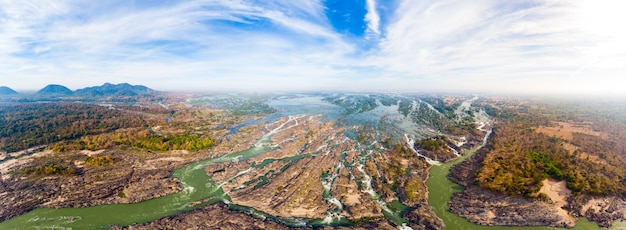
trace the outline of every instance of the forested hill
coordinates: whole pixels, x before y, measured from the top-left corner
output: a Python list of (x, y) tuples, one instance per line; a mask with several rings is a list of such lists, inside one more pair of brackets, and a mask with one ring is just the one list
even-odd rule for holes
[(156, 91), (142, 85), (131, 85), (127, 83), (115, 84), (106, 83), (101, 86), (88, 87), (83, 89), (76, 90), (75, 94), (78, 96), (101, 97), (104, 96), (134, 96), (155, 93)]
[(46, 86), (37, 92), (36, 94), (40, 96), (69, 96), (73, 94), (73, 92), (68, 88), (62, 85), (52, 84)]
[[(50, 84), (37, 91), (34, 95), (35, 98), (46, 98), (69, 97), (77, 97), (86, 98), (91, 97), (95, 98), (106, 97), (128, 97), (150, 95), (158, 94), (158, 91), (152, 89), (142, 85), (133, 85), (126, 83), (114, 84), (106, 83), (100, 86), (95, 86), (78, 89), (74, 91), (63, 85), (55, 84)], [(0, 95), (14, 95), (19, 93), (10, 88), (5, 86), (0, 86)], [(26, 99), (33, 96), (25, 95)]]
[(19, 94), (16, 91), (8, 87), (4, 86), (0, 86), (0, 96), (5, 95), (12, 95)]

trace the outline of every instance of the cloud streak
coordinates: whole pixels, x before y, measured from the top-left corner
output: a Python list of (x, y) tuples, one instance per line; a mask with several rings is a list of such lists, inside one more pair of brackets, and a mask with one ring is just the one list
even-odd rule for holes
[(365, 16), (365, 20), (367, 23), (367, 30), (369, 33), (373, 33), (375, 35), (380, 35), (380, 29), (379, 31), (380, 23), (380, 17), (377, 11), (376, 5), (376, 1), (374, 0), (366, 0), (366, 5), (367, 13)]

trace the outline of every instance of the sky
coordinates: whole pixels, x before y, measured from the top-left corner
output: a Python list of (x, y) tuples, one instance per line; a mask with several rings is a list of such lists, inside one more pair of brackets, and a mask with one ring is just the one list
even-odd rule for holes
[(420, 92), (425, 91), (460, 91), (592, 94), (597, 93), (626, 94), (626, 2), (614, 0), (322, 0), (190, 0), (186, 1), (128, 0), (0, 0), (0, 84), (19, 90), (36, 90), (48, 84), (61, 84), (73, 89), (102, 84), (106, 82), (140, 84), (159, 90), (172, 91), (287, 91), (320, 90)]

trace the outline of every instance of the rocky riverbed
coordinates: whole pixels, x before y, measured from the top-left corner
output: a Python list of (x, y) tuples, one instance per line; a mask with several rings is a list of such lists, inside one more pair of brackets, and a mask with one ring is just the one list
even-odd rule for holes
[[(374, 141), (367, 143), (359, 143), (345, 136), (345, 130), (320, 120), (318, 116), (301, 116), (299, 117), (286, 117), (265, 126), (266, 132), (274, 132), (269, 143), (262, 144), (273, 149), (246, 160), (235, 158), (229, 162), (209, 164), (204, 170), (229, 196), (234, 204), (250, 207), (275, 217), (319, 219), (324, 220), (320, 224), (329, 224), (342, 219), (352, 221), (352, 227), (338, 227), (323, 226), (319, 229), (396, 229), (401, 226), (393, 218), (404, 218), (410, 222), (404, 225), (419, 229), (440, 229), (443, 225), (427, 204), (427, 192), (423, 183), (427, 175), (428, 165), (406, 147), (400, 147), (393, 151), (384, 149), (381, 144)], [(221, 203), (143, 224), (129, 226), (128, 229), (198, 228), (253, 229), (288, 229), (284, 226), (277, 225), (268, 218), (255, 219), (247, 212), (233, 211)], [(389, 209), (389, 203), (402, 202), (408, 207), (401, 214), (399, 208)], [(383, 209), (399, 217), (386, 217)], [(394, 186), (399, 188), (397, 192), (392, 190)]]
[[(318, 116), (294, 118), (290, 121), (285, 118), (275, 124), (283, 124), (279, 132), (272, 136), (271, 142), (275, 149), (247, 161), (237, 162), (231, 162), (210, 165), (206, 170), (213, 180), (222, 184), (222, 188), (228, 193), (234, 203), (252, 208), (275, 216), (325, 219), (330, 211), (338, 207), (344, 210), (340, 213), (344, 218), (355, 219), (366, 217), (383, 217), (381, 209), (367, 194), (360, 191), (355, 181), (348, 179), (353, 175), (363, 177), (356, 169), (339, 168), (340, 175), (331, 188), (330, 194), (334, 199), (325, 196), (321, 178), (324, 173), (333, 172), (342, 160), (342, 152), (345, 159), (356, 159), (355, 143), (343, 135), (344, 130), (334, 127), (332, 123), (323, 123)], [(276, 129), (275, 125), (269, 124), (268, 130)]]
[[(109, 156), (117, 161), (107, 166), (93, 166), (84, 164), (85, 155), (79, 153), (57, 156), (53, 153), (33, 159), (28, 160), (26, 164), (18, 166), (10, 173), (4, 174), (0, 184), (0, 201), (3, 205), (0, 209), (0, 221), (19, 215), (29, 210), (40, 207), (58, 208), (71, 207), (85, 207), (105, 204), (124, 203), (133, 203), (167, 195), (181, 191), (176, 178), (170, 178), (172, 169), (181, 167), (184, 162), (173, 160), (154, 161), (148, 165), (135, 155), (116, 151), (99, 151), (97, 156)], [(19, 171), (32, 165), (46, 164), (46, 162), (54, 162), (60, 165), (67, 165), (74, 168), (76, 173), (72, 175), (56, 175), (47, 176), (25, 175)]]
[[(148, 223), (138, 224), (125, 227), (115, 226), (111, 226), (109, 230), (123, 230), (160, 229), (222, 229), (226, 230), (267, 229), (283, 230), (290, 229), (312, 229), (305, 227), (298, 228), (296, 227), (286, 227), (269, 219), (264, 219), (256, 218), (245, 212), (230, 210), (226, 204), (222, 203), (215, 204), (206, 206), (199, 209), (188, 212), (178, 214), (174, 216), (162, 218)], [(359, 226), (347, 227), (336, 227), (326, 226), (315, 229), (329, 230), (334, 229), (338, 230), (353, 229), (359, 230), (372, 229), (390, 230), (396, 228), (392, 226), (385, 221), (379, 222), (371, 222), (365, 223)]]
[(583, 197), (575, 197), (570, 199), (567, 208), (572, 211), (572, 215), (579, 217), (581, 216), (593, 221), (597, 222), (600, 227), (611, 227), (616, 220), (626, 220), (626, 199), (614, 196), (602, 197), (585, 196)]

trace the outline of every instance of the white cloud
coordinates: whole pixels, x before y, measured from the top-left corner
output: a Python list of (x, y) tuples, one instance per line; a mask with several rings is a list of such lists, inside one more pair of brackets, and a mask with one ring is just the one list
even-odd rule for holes
[[(618, 81), (626, 72), (626, 30), (619, 24), (626, 20), (621, 2), (604, 0), (533, 0), (511, 1), (485, 0), (399, 0), (397, 6), (384, 1), (366, 0), (365, 38), (353, 38), (335, 30), (326, 15), (327, 10), (321, 0), (302, 1), (202, 0), (175, 2), (168, 1), (146, 6), (147, 2), (109, 1), (62, 1), (24, 0), (0, 2), (0, 84), (23, 88), (37, 88), (50, 83), (58, 83), (77, 88), (109, 81), (143, 84), (162, 89), (236, 88), (295, 89), (304, 88), (416, 90), (433, 89), (521, 90), (600, 91), (605, 89), (626, 92), (626, 86)], [(391, 6), (397, 7), (392, 15), (387, 15)]]
[[(47, 1), (37, 1), (33, 7), (25, 7), (19, 2), (1, 2), (0, 8), (13, 20), (0, 22), (0, 28), (6, 28), (0, 34), (0, 49), (0, 75), (17, 77), (2, 80), (2, 84), (13, 85), (17, 88), (38, 88), (50, 83), (62, 83), (74, 88), (105, 82), (132, 81), (137, 84), (143, 83), (158, 88), (235, 88), (243, 83), (265, 78), (268, 85), (288, 87), (289, 83), (305, 82), (316, 77), (334, 75), (343, 72), (329, 67), (335, 63), (340, 63), (343, 55), (354, 50), (353, 45), (345, 42), (334, 32), (324, 15), (324, 10), (319, 1), (295, 2), (277, 2), (265, 5), (244, 1), (191, 1), (165, 7), (156, 6), (136, 9), (127, 4), (121, 4), (109, 9), (105, 7), (85, 7), (67, 4), (62, 7), (51, 7)], [(259, 27), (255, 30), (224, 24), (224, 22), (245, 24), (258, 23), (253, 20), (267, 21), (268, 30)], [(23, 38), (37, 43), (36, 47), (20, 42)]]
[(367, 22), (367, 32), (372, 33), (376, 35), (380, 35), (380, 17), (377, 11), (376, 5), (376, 1), (374, 0), (366, 0), (366, 6), (367, 12), (365, 16), (365, 22)]
[[(551, 90), (575, 92), (577, 89), (564, 83), (555, 88), (555, 83), (567, 81), (574, 72), (582, 86), (602, 74), (604, 81), (617, 81), (617, 75), (624, 75), (623, 65), (619, 65), (626, 51), (622, 29), (617, 24), (625, 18), (609, 12), (610, 16), (606, 19), (592, 21), (580, 11), (592, 11), (593, 18), (604, 18), (600, 10), (587, 9), (585, 3), (565, 1), (519, 1), (507, 2), (486, 0), (482, 1), (464, 1), (460, 0), (438, 1), (427, 1), (405, 0), (397, 9), (394, 21), (386, 27), (387, 35), (381, 45), (382, 55), (371, 58), (369, 63), (379, 63), (394, 71), (425, 78), (434, 83), (447, 85), (451, 88), (463, 88), (471, 85), (477, 88), (522, 91), (547, 91)], [(592, 60), (601, 58), (608, 68), (593, 70), (596, 65)], [(594, 0), (593, 4), (604, 5), (600, 8), (620, 8), (613, 3), (603, 2), (599, 4)], [(626, 86), (622, 85), (613, 90), (626, 92)], [(597, 85), (595, 89), (601, 92), (601, 87)]]

